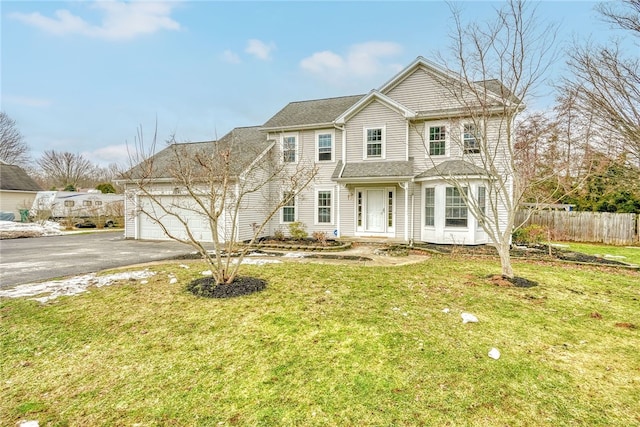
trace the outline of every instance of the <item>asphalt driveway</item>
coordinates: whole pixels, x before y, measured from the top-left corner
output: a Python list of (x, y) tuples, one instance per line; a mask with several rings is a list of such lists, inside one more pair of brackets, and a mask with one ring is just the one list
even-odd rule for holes
[(124, 240), (122, 230), (80, 234), (0, 240), (0, 289), (20, 284), (43, 281), (55, 278), (89, 273), (107, 269), (167, 259), (175, 256), (192, 252), (191, 247), (175, 242), (160, 242), (129, 240)]

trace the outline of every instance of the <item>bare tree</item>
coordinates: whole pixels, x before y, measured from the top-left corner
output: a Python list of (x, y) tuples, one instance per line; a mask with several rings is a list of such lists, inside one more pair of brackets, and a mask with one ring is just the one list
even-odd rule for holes
[(23, 136), (17, 128), (14, 120), (9, 117), (6, 113), (0, 111), (0, 161), (9, 164), (22, 166), (29, 162), (29, 148)]
[[(563, 80), (562, 91), (576, 94), (576, 106), (584, 115), (592, 115), (599, 119), (599, 124), (609, 135), (608, 144), (617, 146), (621, 154), (628, 153), (636, 166), (640, 168), (640, 56), (628, 54), (629, 50), (623, 48), (619, 41), (614, 40), (606, 45), (600, 46), (590, 43), (584, 45), (576, 44), (568, 53), (568, 64), (573, 75)], [(598, 9), (602, 14), (604, 20), (622, 29), (627, 30), (635, 37), (634, 42), (637, 48), (640, 40), (640, 2), (636, 0), (625, 0), (600, 5)]]
[[(155, 135), (150, 149), (145, 149), (141, 131), (138, 135), (132, 169), (124, 173), (123, 178), (131, 190), (127, 194), (137, 200), (138, 215), (144, 215), (157, 223), (168, 237), (194, 248), (210, 266), (216, 284), (230, 284), (236, 279), (240, 264), (254, 242), (263, 233), (273, 217), (311, 182), (317, 173), (317, 167), (313, 164), (302, 161), (294, 165), (282, 162), (274, 141), (267, 141), (265, 135), (256, 128), (237, 128), (218, 141), (201, 143), (176, 143), (173, 136), (167, 148), (155, 154)], [(194, 222), (194, 217), (199, 224), (206, 223), (206, 235), (202, 235)], [(240, 223), (251, 228), (241, 228)]]
[[(534, 96), (548, 69), (556, 57), (554, 40), (557, 30), (553, 24), (543, 25), (536, 18), (535, 8), (521, 1), (511, 0), (498, 9), (494, 20), (484, 23), (472, 22), (465, 25), (461, 11), (452, 7), (454, 30), (451, 36), (452, 43), (451, 56), (441, 58), (449, 70), (458, 70), (452, 75), (441, 79), (440, 83), (449, 98), (454, 98), (459, 106), (450, 116), (449, 120), (453, 127), (461, 126), (461, 122), (470, 123), (463, 136), (451, 136), (452, 147), (469, 165), (464, 173), (453, 174), (441, 170), (441, 178), (456, 189), (499, 253), (502, 275), (509, 278), (514, 277), (510, 256), (511, 235), (516, 227), (516, 213), (527, 184), (518, 172), (514, 141), (517, 119), (524, 108), (524, 102)], [(476, 179), (481, 174), (487, 185), (484, 197), (467, 192), (473, 175)], [(429, 156), (437, 170), (437, 159)], [(424, 147), (429, 154), (429, 146)]]
[(91, 162), (82, 155), (68, 152), (58, 152), (54, 150), (44, 151), (44, 153), (41, 158), (36, 161), (44, 174), (54, 185), (63, 187), (70, 186), (77, 188), (80, 182), (88, 177), (95, 167)]

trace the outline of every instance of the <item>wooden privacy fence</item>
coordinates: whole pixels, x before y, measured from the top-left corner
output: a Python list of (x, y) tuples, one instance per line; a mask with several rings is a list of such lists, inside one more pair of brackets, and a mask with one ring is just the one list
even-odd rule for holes
[(516, 224), (524, 223), (524, 227), (534, 224), (548, 228), (551, 232), (553, 239), (581, 242), (588, 242), (618, 245), (632, 245), (640, 243), (640, 215), (627, 213), (586, 212), (545, 210), (528, 210), (524, 209), (519, 211), (516, 216)]

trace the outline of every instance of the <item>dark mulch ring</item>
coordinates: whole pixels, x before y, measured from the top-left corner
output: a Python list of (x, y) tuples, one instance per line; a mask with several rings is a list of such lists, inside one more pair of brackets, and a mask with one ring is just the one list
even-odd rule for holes
[(511, 278), (505, 276), (499, 275), (491, 275), (487, 277), (491, 282), (497, 286), (504, 287), (513, 287), (528, 288), (538, 286), (538, 282), (534, 281), (518, 276)]
[(187, 290), (197, 296), (209, 298), (229, 298), (247, 295), (264, 290), (267, 284), (265, 280), (253, 277), (242, 276), (237, 278), (230, 284), (221, 284), (215, 285), (215, 281), (212, 277), (207, 277), (194, 280), (187, 285)]

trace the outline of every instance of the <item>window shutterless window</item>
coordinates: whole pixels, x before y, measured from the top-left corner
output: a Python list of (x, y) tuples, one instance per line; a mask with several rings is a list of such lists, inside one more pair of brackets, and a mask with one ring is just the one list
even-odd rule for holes
[[(445, 214), (445, 226), (454, 227), (467, 227), (467, 220), (468, 210), (465, 201), (458, 188), (452, 187), (446, 187)], [(467, 189), (465, 186), (464, 192), (466, 195)]]
[(383, 141), (383, 128), (372, 128), (370, 129), (366, 129), (366, 158), (377, 158), (382, 157)]
[(480, 148), (478, 143), (477, 134), (477, 129), (475, 124), (464, 124), (463, 135), (464, 153), (470, 154), (471, 153), (480, 153)]
[(478, 223), (481, 225), (486, 215), (486, 187), (482, 186), (478, 186), (478, 193), (477, 202), (480, 213), (480, 217), (478, 219)]
[(289, 162), (294, 163), (298, 160), (296, 159), (297, 149), (297, 138), (294, 136), (285, 136), (282, 143), (283, 157), (283, 162)]
[(291, 222), (295, 222), (295, 197), (293, 193), (288, 192), (283, 194), (284, 205), (282, 208), (282, 222), (285, 223)]
[(332, 191), (318, 191), (317, 196), (317, 210), (318, 208), (317, 217), (317, 221), (319, 224), (324, 223), (331, 223), (331, 219)]
[(317, 143), (318, 157), (318, 161), (333, 161), (333, 139), (331, 133), (323, 133), (317, 135)]
[(429, 155), (446, 155), (446, 130), (445, 126), (430, 126), (429, 129)]
[(429, 188), (425, 188), (425, 226), (435, 226), (435, 188), (431, 187)]

